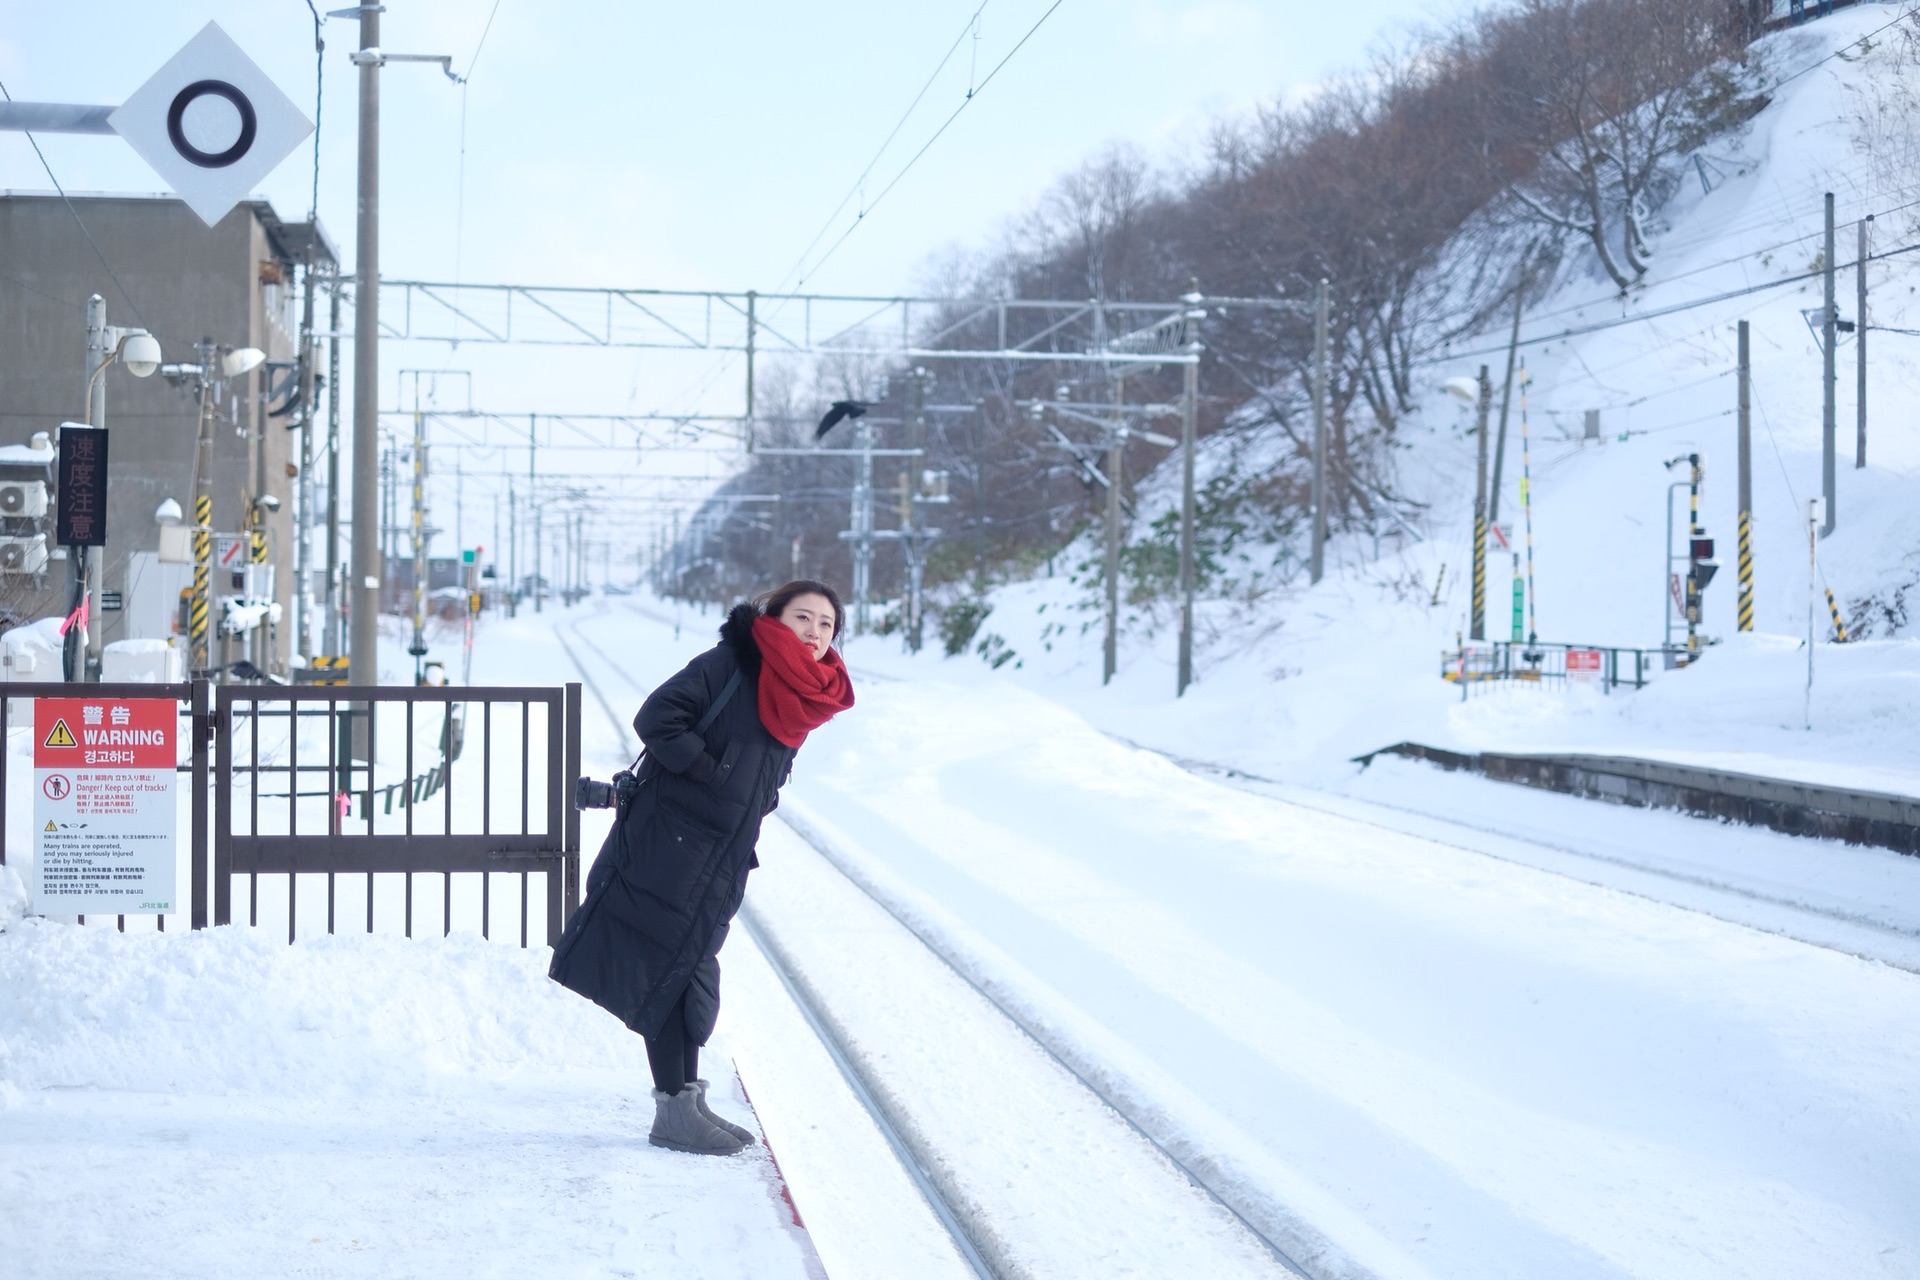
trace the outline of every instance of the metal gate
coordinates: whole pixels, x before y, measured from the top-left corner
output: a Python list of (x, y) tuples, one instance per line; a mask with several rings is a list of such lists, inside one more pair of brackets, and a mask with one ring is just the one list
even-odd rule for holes
[(214, 714), (213, 923), (233, 922), (233, 877), (247, 876), (247, 922), (258, 924), (261, 874), (285, 874), (289, 941), (298, 933), (300, 877), (325, 875), (325, 930), (335, 932), (344, 896), (373, 933), (377, 914), (399, 919), (412, 937), (418, 913), (416, 876), (438, 875), (441, 931), (454, 928), (456, 875), (477, 895), (481, 933), (496, 932), (496, 887), (505, 886), (510, 926), (516, 913), (520, 944), (529, 945), (530, 899), (539, 891), (546, 943), (556, 941), (579, 898), (579, 815), (569, 801), (580, 764), (581, 685), (554, 687), (294, 687), (255, 685), (218, 687)]

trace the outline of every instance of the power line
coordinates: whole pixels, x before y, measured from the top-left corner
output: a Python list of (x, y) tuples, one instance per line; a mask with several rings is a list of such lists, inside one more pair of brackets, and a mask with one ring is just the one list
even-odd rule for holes
[[(793, 265), (783, 277), (774, 292), (783, 292), (788, 280), (800, 272), (808, 256), (832, 227), (834, 221), (854, 196), (861, 192), (867, 179), (893, 141), (904, 127), (970, 31), (977, 31), (978, 19), (991, 0), (982, 1), (947, 51), (856, 180), (832, 211)], [(970, 82), (969, 96), (974, 92)]]
[(313, 18), (316, 56), (316, 101), (313, 144), (313, 171), (309, 221), (317, 226), (317, 206), (321, 159), (320, 149), (324, 78), (324, 53), (325, 47), (322, 30), (324, 20), (311, 0), (305, 0)]
[[(148, 327), (138, 308), (115, 273), (84, 223), (64, 189), (58, 181), (32, 132), (23, 131), (54, 187), (89, 245), (118, 292), (143, 328)], [(0, 96), (8, 102), (14, 101), (4, 83), (0, 81)]]
[(817, 272), (862, 223), (865, 217), (874, 210), (937, 141), (967, 107), (971, 105), (1004, 67), (1065, 1), (1055, 0), (1014, 46), (967, 95), (927, 141), (871, 202), (867, 204), (856, 219), (801, 279), (799, 283), (804, 284), (806, 278)]

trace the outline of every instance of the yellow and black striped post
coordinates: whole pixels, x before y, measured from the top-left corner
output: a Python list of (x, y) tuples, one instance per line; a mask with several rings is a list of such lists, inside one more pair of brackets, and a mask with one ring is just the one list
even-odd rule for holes
[(1486, 578), (1486, 546), (1488, 535), (1488, 423), (1491, 398), (1491, 387), (1487, 366), (1481, 365), (1477, 381), (1477, 464), (1471, 575), (1470, 637), (1475, 640), (1485, 640)]
[(203, 495), (195, 499), (195, 527), (193, 533), (193, 551), (194, 557), (193, 590), (189, 611), (190, 637), (190, 664), (193, 671), (205, 671), (210, 665), (208, 638), (210, 609), (211, 531), (211, 497)]
[(1476, 515), (1474, 528), (1470, 633), (1474, 639), (1485, 639), (1485, 622), (1487, 571), (1486, 556), (1488, 532), (1488, 525), (1484, 511)]
[(257, 529), (251, 532), (250, 558), (252, 563), (256, 565), (266, 564), (268, 555), (268, 544), (265, 532)]
[(1751, 393), (1750, 388), (1750, 341), (1749, 322), (1741, 320), (1737, 330), (1737, 497), (1738, 505), (1737, 538), (1738, 546), (1737, 629), (1745, 633), (1754, 629), (1753, 556), (1751, 531), (1752, 515)]
[(1825, 588), (1825, 594), (1832, 618), (1833, 628), (1833, 638), (1835, 643), (1843, 644), (1848, 642), (1848, 633), (1838, 609), (1836, 600), (1831, 588)]
[(1738, 567), (1737, 630), (1742, 631), (1753, 631), (1754, 625), (1753, 560), (1751, 530), (1751, 512), (1744, 510), (1739, 513), (1738, 534)]

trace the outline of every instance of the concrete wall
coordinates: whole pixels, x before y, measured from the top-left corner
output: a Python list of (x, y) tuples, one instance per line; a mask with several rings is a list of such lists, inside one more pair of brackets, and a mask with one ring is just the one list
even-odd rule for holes
[[(87, 298), (96, 293), (105, 299), (108, 324), (150, 328), (169, 362), (196, 363), (195, 343), (204, 337), (229, 347), (257, 346), (276, 362), (293, 358), (297, 340), (297, 272), (271, 231), (278, 221), (264, 203), (244, 203), (210, 229), (175, 198), (74, 197), (81, 224), (57, 196), (0, 194), (0, 444), (25, 444), (33, 432), (84, 419)], [(174, 387), (161, 374), (138, 380), (116, 364), (104, 374), (111, 474), (104, 588), (142, 606), (104, 615), (106, 641), (169, 633), (172, 612), (152, 607), (158, 531), (152, 516), (163, 499), (174, 498), (192, 521), (197, 399), (190, 386)], [(275, 494), (282, 509), (265, 520), (277, 569), (275, 590), (285, 614), (271, 661), (284, 665), (292, 617), (292, 479), (287, 472), (299, 453), (291, 418), (266, 417), (269, 370), (264, 368), (229, 383), (215, 425), (212, 497), (215, 529), (240, 532), (256, 494)], [(64, 612), (69, 589), (67, 561), (53, 561), (44, 582), (0, 581), (0, 605), (28, 619)]]

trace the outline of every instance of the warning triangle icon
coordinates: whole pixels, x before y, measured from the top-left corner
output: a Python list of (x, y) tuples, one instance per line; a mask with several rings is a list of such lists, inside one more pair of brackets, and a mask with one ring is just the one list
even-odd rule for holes
[(53, 820), (49, 820), (44, 829), (47, 832), (53, 832), (57, 830), (55, 822)]
[(42, 745), (49, 748), (58, 747), (74, 747), (78, 745), (64, 718), (59, 718), (55, 723)]

